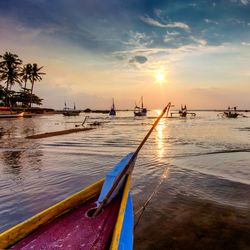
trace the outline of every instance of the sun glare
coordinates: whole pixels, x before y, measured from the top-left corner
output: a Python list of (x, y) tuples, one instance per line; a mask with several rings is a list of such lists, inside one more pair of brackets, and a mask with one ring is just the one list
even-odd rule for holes
[(157, 82), (161, 84), (162, 83), (164, 83), (162, 82), (166, 79), (165, 78), (164, 74), (160, 73), (159, 72), (156, 76), (156, 78)]

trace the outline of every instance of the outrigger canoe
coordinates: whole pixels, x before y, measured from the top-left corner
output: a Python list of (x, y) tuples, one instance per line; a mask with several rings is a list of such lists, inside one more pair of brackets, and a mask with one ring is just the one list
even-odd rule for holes
[(125, 250), (133, 249), (133, 211), (131, 195), (129, 191), (132, 173), (137, 156), (140, 150), (166, 111), (168, 106), (163, 111), (138, 147), (136, 151), (127, 155), (107, 174), (106, 178), (97, 182), (85, 189), (43, 211), (22, 223), (0, 234), (0, 249), (53, 249), (127, 249)]
[(100, 214), (96, 216), (92, 216), (97, 204), (101, 203), (119, 174), (124, 168), (134, 153), (128, 155), (109, 172), (105, 179), (100, 180), (87, 188), (47, 209), (33, 217), (7, 231), (0, 235), (0, 249), (12, 247), (9, 249), (104, 249), (132, 249), (133, 245), (133, 212), (131, 196), (129, 191), (131, 176), (131, 172), (126, 174), (122, 179), (115, 191), (108, 201), (108, 205), (103, 208)]
[(71, 111), (67, 111), (63, 112), (63, 115), (66, 116), (79, 116), (81, 112), (82, 111), (77, 111), (73, 110)]
[(0, 114), (0, 118), (19, 118), (24, 116), (24, 112), (20, 112), (22, 113), (18, 113), (4, 114)]

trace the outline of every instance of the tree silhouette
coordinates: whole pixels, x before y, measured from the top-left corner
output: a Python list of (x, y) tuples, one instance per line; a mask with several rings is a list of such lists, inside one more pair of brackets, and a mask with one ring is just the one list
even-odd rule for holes
[(2, 58), (2, 61), (0, 61), (0, 80), (4, 81), (6, 84), (6, 101), (5, 105), (7, 105), (9, 100), (8, 95), (10, 89), (11, 91), (11, 87), (17, 82), (21, 87), (20, 72), (20, 65), (22, 64), (22, 60), (18, 58), (18, 56), (9, 52), (5, 52), (4, 56), (0, 55), (0, 58)]
[(27, 81), (30, 80), (31, 80), (32, 65), (29, 63), (27, 64), (25, 64), (21, 70), (20, 77), (21, 75), (21, 78), (24, 82), (25, 83), (24, 87), (26, 90), (27, 85)]
[[(29, 106), (33, 103), (41, 105), (42, 101), (39, 97), (33, 94), (34, 87), (34, 83), (42, 80), (42, 76), (46, 73), (40, 72), (43, 67), (38, 67), (37, 63), (29, 64), (22, 65), (22, 60), (15, 54), (6, 51), (3, 55), (0, 55), (0, 83), (4, 81), (4, 85), (0, 85), (0, 102), (2, 106), (4, 102), (6, 106), (11, 104), (16, 105), (16, 103), (22, 102), (22, 105)], [(17, 83), (21, 86), (21, 91), (14, 91), (10, 89)], [(29, 80), (31, 84), (31, 89), (28, 89), (27, 86)], [(22, 87), (22, 83), (24, 83), (24, 87)]]
[(22, 64), (22, 60), (18, 58), (18, 56), (9, 52), (5, 52), (5, 53), (2, 57), (0, 54), (0, 58), (4, 59), (1, 61), (0, 62), (0, 79), (6, 82), (6, 91), (8, 91), (15, 83), (16, 82), (20, 84), (21, 87), (21, 82), (19, 78), (20, 66)]
[(32, 96), (34, 87), (34, 83), (38, 81), (41, 81), (42, 79), (41, 75), (45, 75), (46, 74), (42, 72), (38, 72), (44, 67), (40, 67), (40, 69), (36, 63), (34, 63), (32, 67), (31, 76), (31, 91), (30, 106), (31, 107), (32, 100)]

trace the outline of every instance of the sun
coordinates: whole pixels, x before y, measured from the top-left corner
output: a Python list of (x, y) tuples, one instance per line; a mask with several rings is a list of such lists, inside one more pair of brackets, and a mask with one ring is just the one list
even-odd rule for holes
[(161, 84), (162, 83), (163, 83), (165, 79), (165, 75), (161, 73), (158, 73), (156, 76), (156, 81)]

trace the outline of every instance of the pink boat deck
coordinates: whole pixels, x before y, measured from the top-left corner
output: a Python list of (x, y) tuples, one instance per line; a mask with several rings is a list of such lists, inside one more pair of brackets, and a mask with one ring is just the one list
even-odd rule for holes
[(119, 197), (111, 202), (98, 216), (89, 218), (86, 213), (96, 206), (96, 202), (97, 198), (91, 200), (80, 207), (68, 213), (45, 225), (22, 240), (12, 247), (10, 249), (24, 249), (22, 250), (31, 249), (106, 249), (111, 239), (112, 233), (117, 217), (120, 205), (121, 198)]

